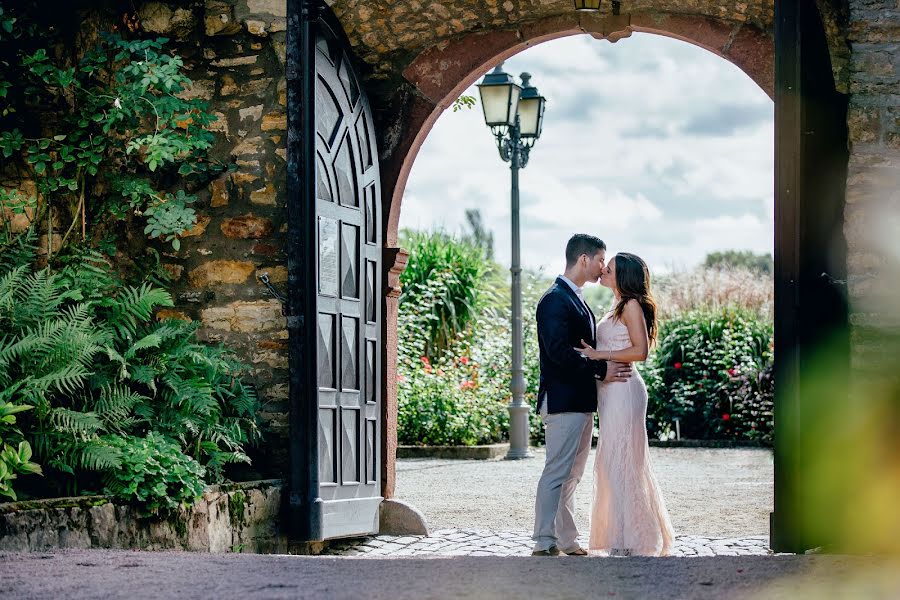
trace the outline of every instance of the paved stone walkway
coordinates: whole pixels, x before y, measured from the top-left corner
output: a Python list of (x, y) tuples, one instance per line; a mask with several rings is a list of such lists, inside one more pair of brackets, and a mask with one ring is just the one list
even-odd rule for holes
[[(365, 557), (487, 556), (529, 556), (532, 548), (530, 533), (525, 531), (497, 531), (478, 529), (447, 529), (434, 532), (428, 536), (392, 536), (384, 535), (352, 540), (332, 545), (326, 553), (331, 555)], [(762, 556), (771, 554), (766, 536), (756, 536), (735, 538), (688, 536), (677, 536), (673, 555), (680, 557), (741, 556)], [(581, 539), (580, 544), (587, 548), (587, 539)]]

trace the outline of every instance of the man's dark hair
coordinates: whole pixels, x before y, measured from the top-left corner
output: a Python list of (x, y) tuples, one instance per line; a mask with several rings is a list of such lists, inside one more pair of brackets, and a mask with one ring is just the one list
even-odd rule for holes
[(569, 240), (566, 246), (566, 264), (567, 268), (575, 264), (581, 255), (585, 254), (592, 258), (601, 250), (606, 251), (606, 244), (598, 237), (586, 234), (575, 234)]

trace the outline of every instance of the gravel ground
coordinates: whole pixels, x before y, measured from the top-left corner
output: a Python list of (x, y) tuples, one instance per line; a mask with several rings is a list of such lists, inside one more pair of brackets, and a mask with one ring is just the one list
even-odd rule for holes
[(636, 599), (661, 598), (730, 600), (747, 598), (797, 600), (813, 600), (853, 598), (896, 598), (900, 588), (897, 565), (863, 558), (811, 556), (684, 558), (510, 558), (486, 557), (363, 559), (195, 553), (81, 550), (50, 553), (0, 554), (0, 597), (5, 600), (110, 599), (276, 599), (287, 598), (399, 600), (458, 599), (571, 599), (598, 598)]
[[(769, 531), (769, 514), (773, 509), (773, 456), (768, 449), (651, 448), (652, 462), (677, 534), (720, 537), (766, 535)], [(397, 462), (397, 484), (395, 497), (411, 504), (424, 513), (430, 530), (455, 529), (523, 530), (532, 528), (535, 492), (544, 462), (544, 450), (536, 448), (534, 458), (515, 461), (497, 460), (489, 461), (434, 459), (404, 459)], [(592, 475), (593, 451), (585, 474), (576, 493), (577, 515), (583, 533), (587, 531)]]

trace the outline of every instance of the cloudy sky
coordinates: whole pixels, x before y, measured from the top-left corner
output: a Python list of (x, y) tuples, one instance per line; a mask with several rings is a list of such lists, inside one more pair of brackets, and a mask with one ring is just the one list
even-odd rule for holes
[[(626, 250), (642, 255), (655, 271), (698, 265), (709, 251), (738, 248), (770, 253), (773, 248), (773, 102), (748, 76), (727, 61), (690, 44), (650, 34), (635, 34), (614, 44), (584, 35), (556, 40), (526, 50), (506, 62), (503, 69), (512, 74), (530, 71), (533, 83), (548, 100), (543, 135), (532, 150), (528, 167), (520, 172), (522, 215), (522, 261), (528, 267), (560, 271), (565, 242), (573, 232), (586, 232), (602, 237), (611, 251)], [(454, 233), (462, 230), (466, 208), (480, 208), (488, 227), (494, 231), (496, 258), (503, 264), (509, 264), (509, 166), (501, 160), (483, 120), (480, 103), (471, 110), (444, 112), (427, 138), (412, 168), (401, 210), (400, 228), (441, 228)], [(478, 96), (475, 86), (465, 93)]]

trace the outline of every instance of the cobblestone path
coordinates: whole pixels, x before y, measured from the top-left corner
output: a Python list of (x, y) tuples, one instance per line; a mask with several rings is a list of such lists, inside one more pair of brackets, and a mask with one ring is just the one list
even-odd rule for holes
[[(445, 556), (529, 556), (532, 548), (530, 533), (525, 531), (498, 531), (475, 529), (446, 529), (435, 532), (428, 536), (377, 536), (343, 542), (332, 545), (325, 554), (361, 557)], [(673, 555), (681, 557), (769, 555), (768, 538), (764, 536), (729, 538), (716, 538), (693, 536), (677, 536)], [(583, 547), (587, 547), (587, 540), (583, 539), (579, 541)]]

